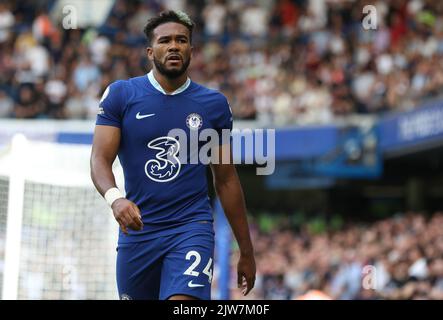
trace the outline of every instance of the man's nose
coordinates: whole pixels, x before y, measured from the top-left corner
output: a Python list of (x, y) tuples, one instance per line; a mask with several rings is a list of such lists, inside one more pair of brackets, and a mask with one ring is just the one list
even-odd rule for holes
[(177, 51), (179, 50), (178, 43), (175, 41), (171, 41), (171, 43), (168, 49), (168, 51)]

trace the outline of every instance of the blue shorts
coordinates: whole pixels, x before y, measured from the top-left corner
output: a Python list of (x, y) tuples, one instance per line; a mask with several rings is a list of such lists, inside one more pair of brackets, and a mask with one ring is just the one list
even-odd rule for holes
[(117, 248), (117, 262), (116, 269), (118, 290), (120, 299), (165, 300), (173, 295), (182, 294), (205, 300), (211, 300), (211, 289), (214, 247), (214, 233), (195, 230), (191, 230), (181, 233), (163, 236), (143, 242), (119, 244)]

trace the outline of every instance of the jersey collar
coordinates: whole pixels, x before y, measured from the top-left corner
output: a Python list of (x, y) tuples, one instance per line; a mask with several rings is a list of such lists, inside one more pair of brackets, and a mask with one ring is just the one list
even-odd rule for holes
[(152, 69), (147, 75), (148, 79), (153, 87), (165, 95), (175, 95), (180, 93), (186, 90), (189, 86), (191, 82), (190, 78), (188, 77), (185, 83), (180, 87), (173, 92), (168, 94), (164, 90), (161, 86), (160, 84), (155, 78), (153, 74), (153, 73)]

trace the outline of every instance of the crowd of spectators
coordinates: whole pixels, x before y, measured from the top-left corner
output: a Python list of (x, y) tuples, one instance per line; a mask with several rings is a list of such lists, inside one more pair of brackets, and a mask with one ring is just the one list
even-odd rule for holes
[[(191, 70), (192, 80), (223, 91), (229, 99), (236, 119), (254, 119), (274, 125), (327, 123), (337, 118), (354, 114), (378, 114), (394, 110), (407, 110), (419, 106), (422, 101), (438, 97), (443, 85), (443, 2), (428, 0), (390, 0), (386, 1), (342, 0), (201, 0), (197, 1), (151, 0), (116, 1), (103, 24), (97, 27), (64, 30), (50, 15), (55, 1), (0, 1), (0, 117), (75, 119), (95, 118), (100, 97), (107, 85), (117, 79), (124, 79), (146, 73), (150, 68), (145, 51), (147, 43), (142, 32), (147, 19), (163, 9), (180, 9), (189, 13), (197, 25), (194, 41), (195, 50)], [(365, 30), (361, 21), (365, 18), (363, 7), (369, 3), (376, 8), (376, 29)]]
[[(443, 212), (437, 212), (430, 216), (420, 213), (410, 212), (368, 224), (353, 223), (336, 231), (328, 231), (317, 234), (305, 226), (296, 231), (282, 226), (268, 232), (261, 232), (259, 228), (253, 228), (253, 240), (256, 252), (257, 274), (256, 287), (246, 299), (298, 299), (310, 291), (319, 292), (332, 299), (443, 299)], [(232, 296), (235, 300), (243, 298), (237, 289), (232, 289)], [(238, 257), (238, 252), (234, 251), (232, 262), (233, 271)], [(235, 280), (233, 274), (232, 287), (235, 288)]]

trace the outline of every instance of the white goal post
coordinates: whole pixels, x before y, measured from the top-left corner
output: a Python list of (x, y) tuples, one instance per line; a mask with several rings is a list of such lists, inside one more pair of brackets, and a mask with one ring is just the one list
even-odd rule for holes
[[(19, 134), (14, 137), (12, 143), (0, 153), (0, 290), (2, 299), (118, 299), (115, 278), (115, 262), (118, 227), (107, 204), (95, 189), (90, 178), (89, 160), (91, 145), (61, 144), (31, 141)], [(114, 167), (118, 186), (123, 190), (123, 174), (117, 161)]]

